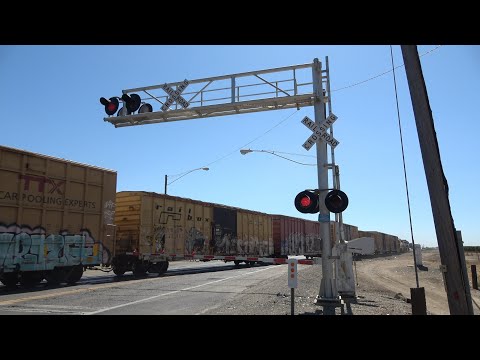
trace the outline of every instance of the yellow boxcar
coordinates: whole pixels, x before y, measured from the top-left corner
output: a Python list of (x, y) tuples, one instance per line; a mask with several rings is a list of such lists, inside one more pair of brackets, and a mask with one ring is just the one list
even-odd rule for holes
[(146, 272), (163, 273), (168, 267), (168, 261), (199, 255), (273, 256), (273, 246), (271, 217), (267, 214), (184, 198), (150, 192), (134, 191), (117, 192), (115, 217), (116, 229), (116, 241), (114, 249), (114, 272), (119, 275), (131, 270), (135, 273), (141, 274)]
[(82, 266), (90, 266), (110, 263), (110, 249), (113, 248), (116, 181), (117, 175), (115, 171), (4, 146), (0, 146), (0, 280), (7, 285), (14, 285), (19, 280), (22, 284), (29, 285), (41, 281), (44, 277), (53, 282), (67, 281), (73, 283), (76, 278), (80, 278), (83, 272)]

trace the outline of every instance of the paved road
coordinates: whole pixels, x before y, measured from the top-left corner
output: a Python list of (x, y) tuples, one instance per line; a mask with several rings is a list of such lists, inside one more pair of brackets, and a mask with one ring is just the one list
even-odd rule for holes
[(138, 280), (129, 274), (119, 278), (110, 273), (103, 273), (99, 271), (86, 271), (80, 282), (73, 286), (63, 286), (53, 287), (43, 283), (32, 289), (18, 288), (11, 291), (0, 285), (0, 315), (41, 314), (106, 315), (129, 314), (200, 314), (218, 306), (248, 288), (272, 276), (276, 276), (286, 271), (286, 265), (276, 265), (247, 267), (243, 264), (239, 268), (219, 261), (205, 262), (178, 261), (170, 264), (168, 272), (162, 277), (149, 276)]

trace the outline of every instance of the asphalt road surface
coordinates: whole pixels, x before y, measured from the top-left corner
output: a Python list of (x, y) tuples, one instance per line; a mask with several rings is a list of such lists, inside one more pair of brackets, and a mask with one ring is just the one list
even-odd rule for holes
[(136, 278), (128, 274), (118, 278), (114, 274), (99, 271), (87, 270), (81, 280), (75, 285), (50, 286), (43, 282), (30, 290), (20, 286), (14, 290), (0, 285), (0, 315), (42, 314), (81, 315), (153, 315), (181, 315), (202, 314), (228, 301), (238, 294), (264, 280), (282, 273), (286, 273), (286, 265), (257, 265), (249, 267), (243, 264), (238, 267), (218, 261), (205, 262), (179, 261), (170, 263), (168, 272), (159, 278), (153, 274), (142, 278)]

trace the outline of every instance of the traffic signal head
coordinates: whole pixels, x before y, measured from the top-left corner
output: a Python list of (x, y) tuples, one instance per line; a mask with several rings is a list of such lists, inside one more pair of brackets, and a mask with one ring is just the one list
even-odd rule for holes
[(325, 198), (325, 204), (327, 208), (330, 212), (337, 213), (343, 212), (347, 207), (348, 205), (348, 198), (346, 194), (339, 190), (335, 189), (331, 191), (330, 191)]
[(127, 95), (129, 94), (123, 94), (121, 98), (125, 103), (125, 105), (129, 113), (133, 113), (134, 112), (140, 107), (141, 103), (141, 99), (139, 95), (135, 94)]
[(119, 106), (119, 102), (117, 97), (112, 97), (109, 99), (107, 99), (103, 97), (100, 98), (100, 103), (105, 106), (105, 111), (108, 116), (112, 115), (118, 110)]
[(294, 201), (295, 206), (298, 211), (302, 213), (315, 213), (319, 212), (319, 196), (312, 191), (305, 190), (297, 194)]

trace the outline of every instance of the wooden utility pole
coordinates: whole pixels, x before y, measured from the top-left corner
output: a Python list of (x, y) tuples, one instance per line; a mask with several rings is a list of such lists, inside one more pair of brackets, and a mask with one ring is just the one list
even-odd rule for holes
[(463, 251), (459, 252), (459, 246), (463, 246), (457, 239), (448, 196), (448, 184), (444, 175), (430, 106), (416, 45), (402, 45), (401, 47), (406, 71), (420, 145), (428, 187), (441, 260), (450, 313), (452, 315), (474, 315), (468, 310), (472, 308), (471, 300), (466, 293), (466, 287), (470, 285), (465, 283), (462, 275), (461, 258)]

